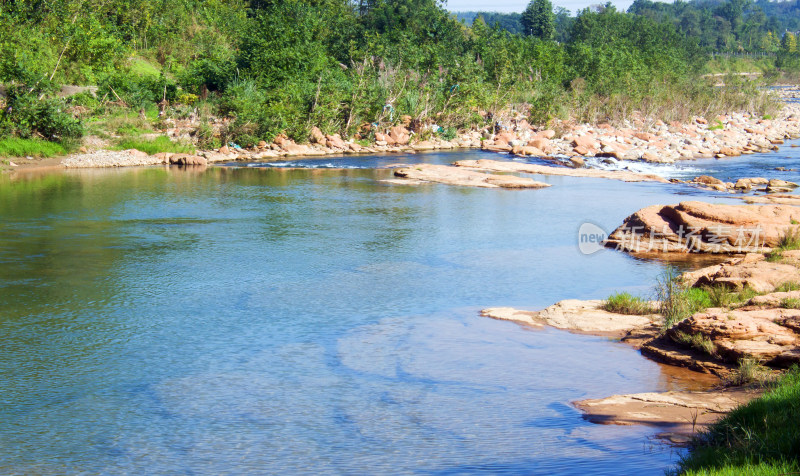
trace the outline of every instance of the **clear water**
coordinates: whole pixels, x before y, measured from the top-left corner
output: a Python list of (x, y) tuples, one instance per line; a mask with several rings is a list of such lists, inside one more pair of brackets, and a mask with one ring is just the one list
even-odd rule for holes
[(538, 190), (484, 190), (432, 185), (408, 186), (381, 183), (392, 170), (364, 168), (418, 160), (441, 162), (488, 156), (477, 151), (407, 156), (340, 159), (360, 168), (211, 167), (202, 171), (174, 169), (83, 170), (0, 181), (0, 474), (182, 474), (309, 473), (318, 474), (661, 474), (677, 458), (674, 450), (653, 440), (656, 428), (594, 425), (585, 421), (569, 402), (619, 393), (691, 388), (693, 383), (675, 376), (626, 346), (605, 339), (553, 330), (530, 330), (477, 316), (480, 308), (503, 305), (538, 309), (565, 298), (602, 298), (619, 289), (645, 294), (663, 266), (607, 250), (586, 257), (577, 251), (576, 230), (585, 219), (611, 230), (640, 206), (714, 196), (688, 187), (545, 176), (554, 187)]

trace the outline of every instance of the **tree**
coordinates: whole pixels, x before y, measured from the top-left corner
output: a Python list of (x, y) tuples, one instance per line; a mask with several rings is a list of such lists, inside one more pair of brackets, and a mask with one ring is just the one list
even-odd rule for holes
[(550, 40), (554, 36), (555, 30), (555, 18), (550, 0), (531, 0), (526, 9), (522, 15), (522, 22), (524, 33), (527, 35), (537, 37), (546, 40)]
[(797, 39), (795, 35), (791, 32), (786, 32), (783, 37), (781, 43), (781, 48), (783, 52), (787, 53), (792, 54), (797, 52)]

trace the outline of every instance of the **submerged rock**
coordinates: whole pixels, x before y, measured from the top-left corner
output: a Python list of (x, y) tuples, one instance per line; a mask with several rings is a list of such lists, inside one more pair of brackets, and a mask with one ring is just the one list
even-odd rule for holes
[(633, 329), (649, 326), (661, 318), (657, 314), (643, 315), (628, 315), (609, 312), (603, 309), (604, 300), (564, 300), (540, 311), (525, 311), (507, 307), (489, 308), (481, 311), (481, 316), (502, 320), (508, 320), (536, 327), (547, 325), (555, 328), (599, 335), (613, 335), (621, 337)]
[(395, 170), (394, 175), (398, 177), (409, 179), (416, 181), (433, 182), (454, 185), (488, 188), (542, 188), (547, 187), (551, 185), (528, 178), (506, 175), (493, 175), (444, 165), (424, 164), (418, 164), (412, 167), (406, 167)]
[(607, 171), (595, 169), (590, 169), (555, 167), (514, 162), (481, 159), (479, 160), (463, 160), (455, 162), (454, 165), (458, 167), (470, 168), (498, 172), (516, 172), (543, 175), (583, 177), (612, 179), (630, 182), (652, 181), (664, 183), (669, 182), (661, 176), (642, 174), (626, 171)]
[(744, 389), (726, 389), (722, 390), (695, 392), (683, 392), (645, 393), (611, 396), (606, 398), (581, 400), (573, 403), (579, 410), (584, 412), (584, 418), (594, 423), (624, 425), (644, 424), (661, 428), (663, 432), (656, 435), (673, 443), (684, 444), (689, 442), (692, 436), (720, 418), (726, 413), (760, 395), (760, 391)]

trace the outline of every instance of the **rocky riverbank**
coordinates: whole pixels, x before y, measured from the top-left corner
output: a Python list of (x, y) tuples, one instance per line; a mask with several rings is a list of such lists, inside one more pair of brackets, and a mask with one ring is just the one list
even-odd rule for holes
[[(800, 228), (800, 208), (784, 205), (747, 206), (715, 205), (698, 202), (684, 202), (677, 205), (647, 207), (631, 216), (609, 239), (608, 244), (630, 252), (635, 250), (620, 243), (629, 243), (630, 235), (644, 244), (656, 237), (665, 241), (652, 248), (652, 253), (726, 253), (749, 251), (732, 249), (739, 234), (717, 232), (713, 241), (710, 230), (725, 227), (758, 230), (760, 234), (751, 244), (755, 252), (737, 256), (726, 261), (682, 274), (674, 283), (675, 288), (665, 304), (661, 302), (642, 303), (645, 312), (623, 313), (606, 310), (606, 301), (564, 300), (540, 311), (529, 311), (510, 308), (492, 308), (481, 311), (482, 316), (511, 321), (534, 327), (549, 326), (574, 332), (613, 337), (640, 350), (643, 355), (661, 363), (716, 377), (735, 386), (719, 387), (709, 391), (624, 395), (573, 402), (590, 420), (599, 423), (654, 425), (664, 429), (662, 436), (674, 442), (682, 442), (735, 407), (759, 395), (759, 388), (735, 387), (753, 377), (767, 379), (794, 364), (800, 364), (800, 250), (796, 249)], [(678, 237), (681, 229), (694, 229), (698, 243), (687, 249), (685, 236)], [(697, 310), (677, 318), (665, 318), (684, 308)], [(729, 247), (719, 251), (716, 246)]]
[[(287, 157), (313, 157), (352, 154), (411, 153), (420, 151), (474, 148), (526, 157), (539, 157), (585, 171), (584, 157), (603, 157), (610, 161), (626, 160), (667, 163), (679, 160), (706, 157), (724, 158), (744, 154), (776, 150), (787, 139), (800, 137), (800, 104), (787, 102), (776, 118), (763, 118), (737, 113), (711, 118), (696, 117), (689, 123), (652, 122), (636, 115), (619, 125), (603, 124), (580, 124), (569, 121), (551, 121), (548, 126), (533, 126), (520, 116), (479, 130), (463, 131), (450, 141), (438, 136), (426, 125), (414, 127), (410, 118), (399, 125), (365, 132), (372, 140), (346, 140), (337, 134), (324, 134), (319, 128), (313, 128), (307, 140), (299, 143), (281, 134), (270, 143), (263, 141), (249, 148), (227, 145), (215, 150), (202, 150), (187, 156), (185, 161), (198, 165), (224, 162), (280, 160)], [(111, 151), (100, 148), (65, 157), (60, 163), (65, 167), (110, 167), (175, 164), (161, 154), (149, 156), (137, 151)], [(181, 124), (164, 130), (167, 136), (176, 140), (192, 140), (192, 124)], [(712, 181), (695, 183), (712, 189), (739, 190), (747, 188), (744, 183), (725, 184)], [(28, 167), (35, 166), (36, 160), (20, 160)], [(781, 184), (767, 184), (776, 192), (780, 191)]]

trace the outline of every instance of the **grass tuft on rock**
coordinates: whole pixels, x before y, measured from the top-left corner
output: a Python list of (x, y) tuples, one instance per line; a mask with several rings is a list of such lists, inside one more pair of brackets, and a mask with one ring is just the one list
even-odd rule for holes
[(780, 241), (777, 247), (767, 254), (765, 258), (768, 262), (780, 262), (783, 258), (783, 254), (785, 251), (796, 250), (800, 249), (800, 230), (794, 229), (788, 229)]
[(679, 273), (675, 267), (668, 267), (657, 281), (656, 288), (657, 299), (660, 303), (660, 312), (664, 317), (663, 330), (668, 330), (681, 321), (700, 311), (713, 306), (712, 301), (707, 290), (699, 288), (688, 288), (682, 281)]
[(781, 307), (787, 309), (800, 309), (800, 299), (795, 298), (792, 298), (788, 299), (784, 299), (781, 303)]
[(708, 355), (713, 356), (717, 356), (717, 350), (716, 346), (711, 339), (704, 335), (699, 333), (695, 334), (689, 334), (681, 331), (677, 331), (672, 336), (672, 340), (678, 343), (692, 348)]
[(766, 393), (759, 398), (737, 408), (696, 438), (688, 454), (680, 461), (676, 470), (677, 474), (696, 475), (762, 475), (797, 474), (800, 470), (800, 388), (800, 368), (794, 366), (783, 377), (772, 383)]
[(657, 311), (650, 302), (639, 297), (630, 294), (626, 292), (612, 294), (604, 303), (603, 308), (607, 311), (620, 314), (633, 315), (644, 315), (651, 314)]
[(725, 384), (732, 386), (741, 386), (745, 385), (756, 386), (763, 386), (770, 383), (774, 380), (774, 374), (757, 360), (751, 357), (744, 357), (739, 360), (738, 367), (729, 377), (725, 379)]
[(773, 291), (776, 292), (788, 292), (793, 291), (800, 290), (800, 283), (794, 282), (785, 282), (779, 286)]
[(724, 285), (704, 286), (703, 288), (706, 292), (713, 307), (736, 307), (748, 301), (759, 294), (758, 292), (749, 287), (745, 287), (741, 289), (732, 289)]

